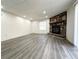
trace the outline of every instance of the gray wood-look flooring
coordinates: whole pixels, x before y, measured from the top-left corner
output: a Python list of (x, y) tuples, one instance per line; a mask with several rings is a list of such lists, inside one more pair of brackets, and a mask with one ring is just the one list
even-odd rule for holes
[(1, 50), (2, 50), (1, 53), (1, 58), (4, 59), (78, 59), (77, 54), (77, 48), (71, 44), (66, 40), (62, 38), (57, 37), (52, 35), (46, 35), (40, 34), (42, 35), (38, 34), (32, 34), (30, 35), (21, 37), (5, 41), (4, 41), (0, 44), (2, 45)]

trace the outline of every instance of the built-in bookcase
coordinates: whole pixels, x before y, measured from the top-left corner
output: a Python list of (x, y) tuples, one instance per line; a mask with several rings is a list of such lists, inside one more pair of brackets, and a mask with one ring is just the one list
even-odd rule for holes
[(50, 18), (50, 33), (56, 34), (61, 36), (62, 37), (66, 37), (66, 26), (67, 16), (67, 12), (66, 11), (64, 12), (59, 14), (55, 16)]

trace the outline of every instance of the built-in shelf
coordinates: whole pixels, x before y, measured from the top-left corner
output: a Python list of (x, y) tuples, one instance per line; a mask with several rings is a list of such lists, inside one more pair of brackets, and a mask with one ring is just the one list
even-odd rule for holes
[(67, 16), (67, 12), (66, 11), (64, 12), (59, 14), (55, 16), (50, 18), (50, 24), (49, 22), (50, 26), (50, 33), (56, 34), (63, 37), (66, 37), (66, 26)]
[(60, 20), (62, 21), (50, 22), (50, 24), (61, 23), (66, 22), (66, 20)]

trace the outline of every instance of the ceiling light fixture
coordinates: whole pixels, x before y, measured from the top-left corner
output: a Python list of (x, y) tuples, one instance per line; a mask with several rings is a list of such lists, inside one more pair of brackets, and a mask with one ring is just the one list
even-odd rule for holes
[(46, 14), (46, 11), (44, 9), (43, 14)]
[(1, 6), (1, 10), (3, 7), (4, 6)]
[(48, 16), (45, 16), (45, 18), (48, 18)]
[(27, 16), (22, 16), (25, 17)]

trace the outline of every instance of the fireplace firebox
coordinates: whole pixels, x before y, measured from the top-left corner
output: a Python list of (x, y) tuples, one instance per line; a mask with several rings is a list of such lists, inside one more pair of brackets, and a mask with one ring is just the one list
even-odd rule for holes
[(52, 26), (52, 33), (60, 34), (60, 26), (54, 25), (56, 26)]

